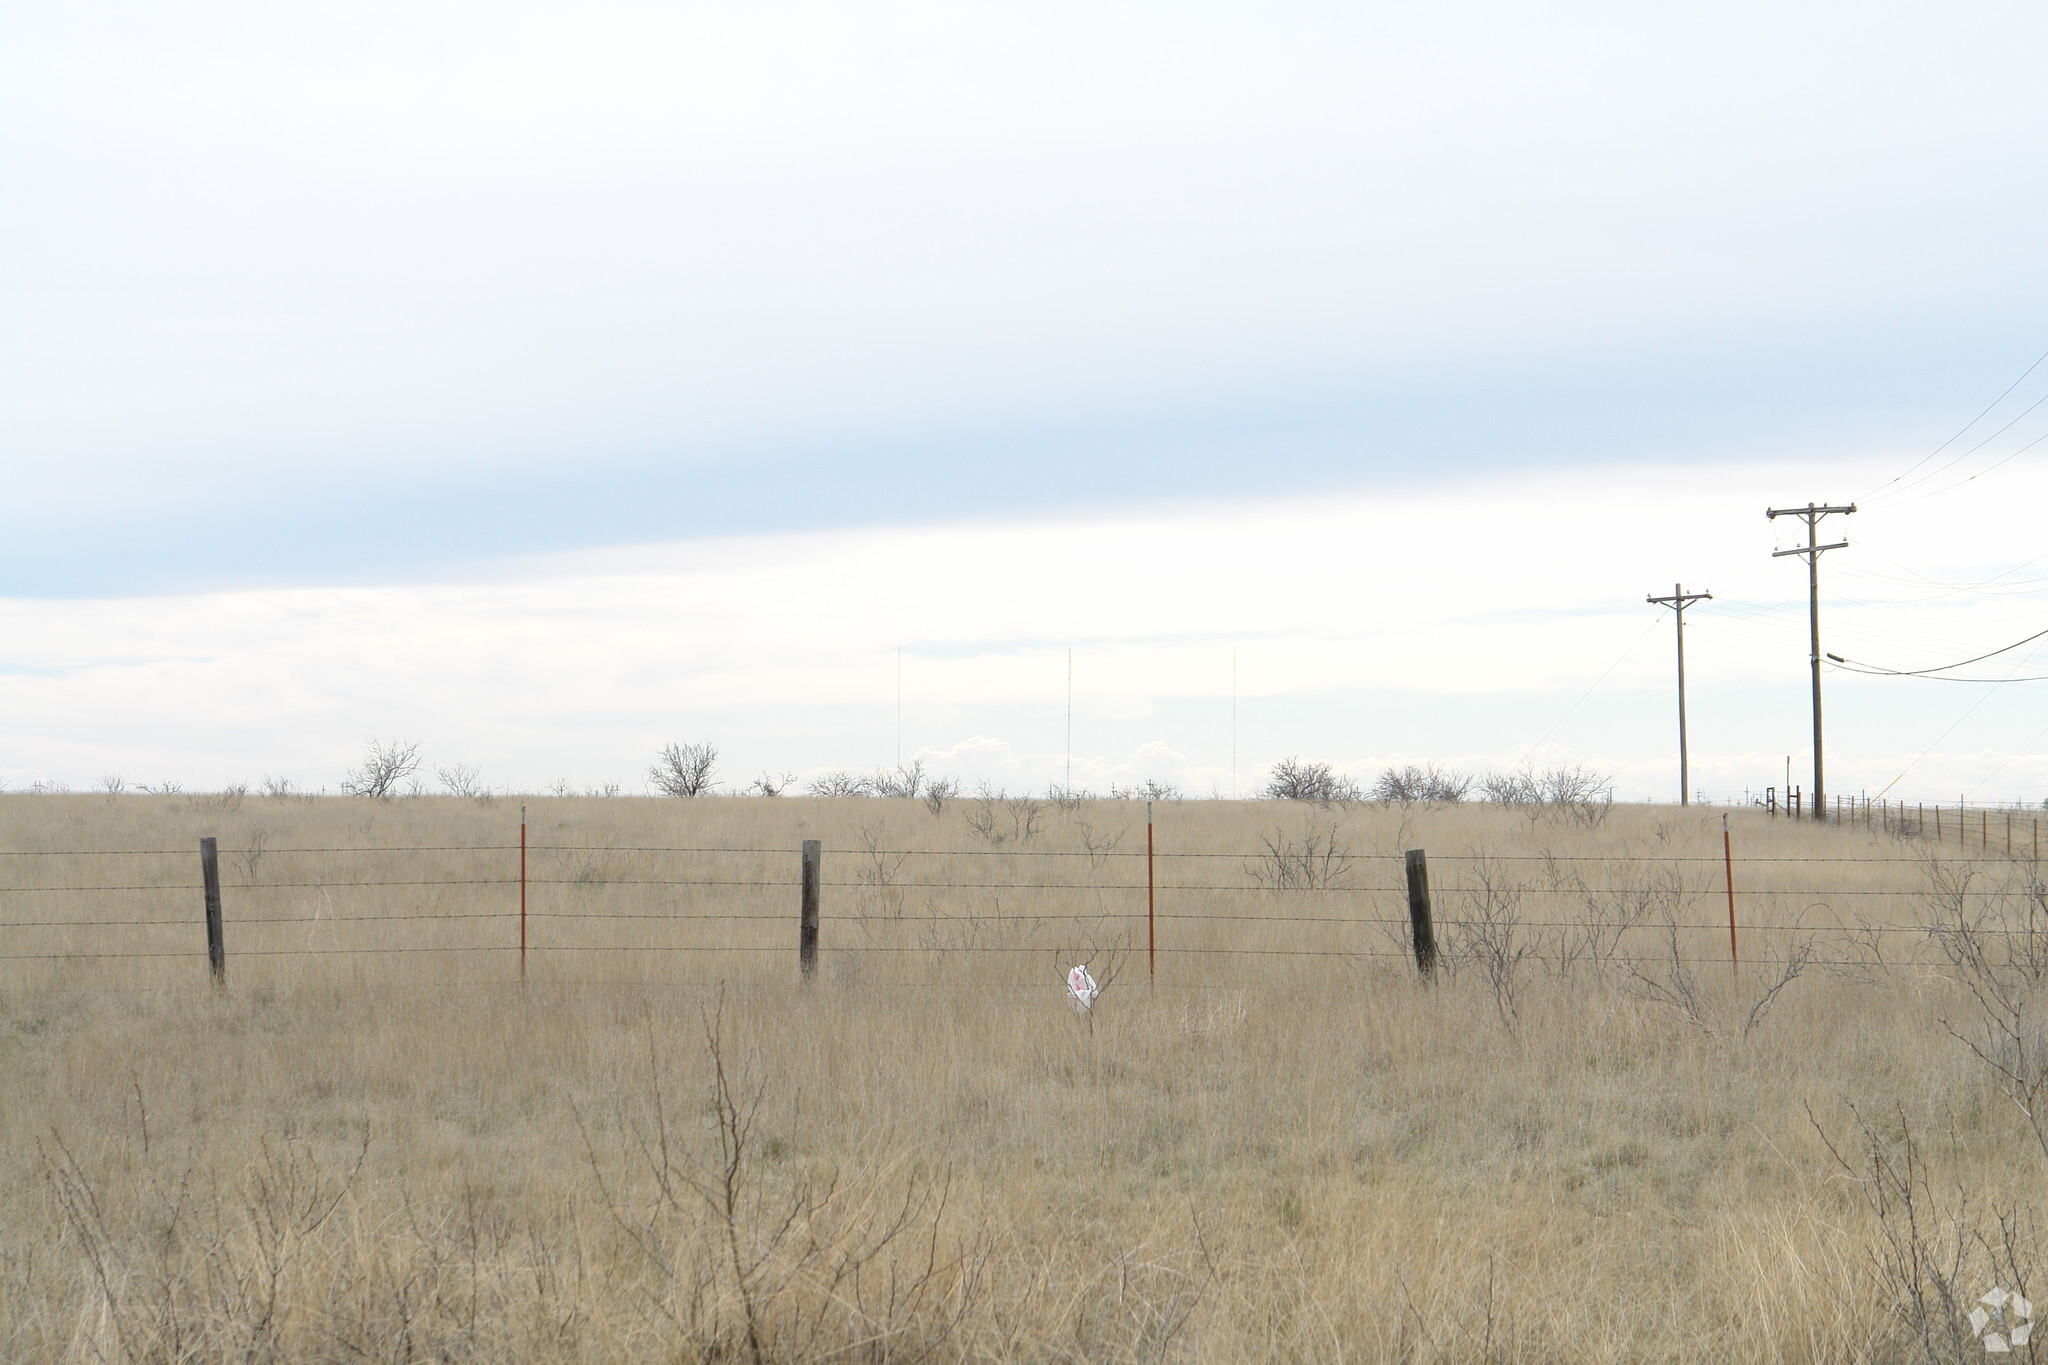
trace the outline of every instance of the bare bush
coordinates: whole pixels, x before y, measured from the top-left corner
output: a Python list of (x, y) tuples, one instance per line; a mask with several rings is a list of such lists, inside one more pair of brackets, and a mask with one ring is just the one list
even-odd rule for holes
[[(1734, 1031), (1727, 1009), (1705, 985), (1696, 967), (1700, 960), (1688, 956), (1681, 940), (1681, 926), (1674, 920), (1667, 920), (1664, 929), (1665, 952), (1621, 959), (1626, 969), (1625, 987), (1640, 997), (1669, 1007), (1709, 1037), (1723, 1037)], [(1759, 983), (1750, 989), (1738, 1034), (1745, 1041), (1763, 1023), (1783, 991), (1802, 975), (1814, 953), (1813, 939), (1794, 937), (1783, 959), (1756, 965), (1764, 973)], [(1726, 1003), (1741, 1011), (1744, 1001), (1739, 997)]]
[(368, 741), (362, 762), (344, 776), (341, 786), (342, 792), (383, 801), (398, 795), (401, 783), (419, 768), (418, 741), (393, 741), (386, 743), (373, 738)]
[(1130, 785), (1111, 784), (1110, 793), (1113, 800), (1178, 801), (1185, 799), (1181, 788), (1176, 784), (1155, 779), (1147, 779), (1142, 782)]
[(1044, 812), (1044, 803), (1027, 795), (1012, 797), (1003, 789), (983, 783), (968, 804), (965, 817), (970, 829), (985, 842), (993, 846), (1009, 843), (1027, 844), (1037, 835)]
[(1277, 828), (1269, 835), (1259, 835), (1262, 852), (1244, 865), (1246, 874), (1255, 885), (1274, 890), (1320, 890), (1345, 888), (1352, 884), (1354, 861), (1347, 844), (1339, 838), (1339, 827), (1333, 823), (1327, 828), (1305, 827), (1301, 837), (1291, 839)]
[(847, 770), (831, 770), (807, 782), (804, 790), (811, 796), (834, 798), (867, 797), (873, 794), (873, 779), (871, 775), (857, 773)]
[(1474, 859), (1465, 920), (1447, 921), (1444, 960), (1454, 967), (1467, 964), (1477, 968), (1493, 995), (1501, 1021), (1512, 1025), (1518, 1018), (1526, 962), (1539, 954), (1540, 931), (1525, 928), (1521, 911), (1522, 898), (1531, 889), (1513, 874), (1507, 866), (1487, 857)]
[(1473, 785), (1474, 779), (1468, 775), (1430, 763), (1426, 765), (1389, 766), (1382, 771), (1370, 792), (1371, 800), (1401, 803), (1455, 804), (1462, 801)]
[(1958, 1181), (1951, 1190), (1937, 1191), (1905, 1107), (1880, 1124), (1849, 1104), (1856, 1142), (1846, 1154), (1808, 1108), (1808, 1117), (1835, 1164), (1877, 1224), (1878, 1238), (1871, 1257), (1892, 1312), (1921, 1348), (1917, 1359), (1931, 1363), (1966, 1360), (1984, 1353), (1970, 1337), (1967, 1311), (1974, 1294), (1965, 1279), (1969, 1258), (1970, 1197)]
[(879, 770), (868, 779), (869, 789), (876, 797), (921, 799), (929, 781), (922, 759), (893, 768)]
[[(919, 1164), (851, 1185), (839, 1171), (790, 1164), (776, 1170), (776, 1142), (761, 1132), (768, 1086), (743, 1076), (730, 1055), (721, 1002), (703, 1021), (710, 1080), (702, 1101), (672, 1109), (650, 1037), (650, 1116), (623, 1116), (625, 1164), (609, 1171), (589, 1123), (577, 1113), (589, 1165), (604, 1204), (626, 1239), (669, 1286), (649, 1317), (671, 1334), (663, 1357), (750, 1361), (821, 1359), (850, 1352), (834, 1348), (846, 1341), (894, 1343), (916, 1327), (924, 1348), (907, 1357), (920, 1360), (938, 1352), (984, 1294), (988, 1249), (981, 1235), (968, 1235), (949, 1251), (945, 1231), (951, 1175)], [(684, 1118), (699, 1113), (710, 1130), (708, 1143), (692, 1142)], [(894, 1350), (868, 1358), (898, 1359)]]
[(648, 781), (663, 795), (680, 798), (693, 798), (707, 795), (715, 789), (714, 774), (718, 751), (712, 744), (670, 742), (658, 753), (648, 772)]
[(960, 794), (961, 786), (956, 778), (933, 779), (927, 784), (922, 799), (929, 812), (935, 817), (941, 814), (947, 802), (955, 798)]
[(436, 775), (447, 794), (459, 797), (474, 799), (488, 791), (480, 784), (480, 768), (475, 764), (454, 763), (436, 768)]
[(1944, 1021), (1944, 1027), (1984, 1066), (2000, 1092), (2021, 1113), (2044, 1156), (2048, 1156), (2048, 887), (2030, 867), (1986, 875), (1979, 864), (1930, 858), (1925, 862), (1929, 900), (1936, 914), (1928, 930), (1956, 971), (1975, 1008), (1976, 1017), (1967, 1028)]
[(264, 796), (274, 799), (290, 799), (300, 794), (295, 789), (291, 779), (282, 776), (274, 777), (265, 774), (261, 782), (260, 789)]
[(764, 773), (758, 775), (746, 790), (745, 795), (769, 797), (778, 797), (783, 795), (798, 782), (795, 775), (787, 772), (777, 773)]
[(116, 773), (107, 773), (100, 778), (99, 785), (104, 793), (110, 796), (116, 796), (125, 793), (127, 789), (127, 782), (122, 776)]
[(1490, 774), (1478, 784), (1487, 801), (1522, 807), (1533, 821), (1547, 817), (1592, 828), (1602, 822), (1610, 812), (1613, 800), (1613, 778), (1579, 765), (1561, 765), (1546, 769), (1525, 768), (1511, 772)]
[(1336, 773), (1330, 763), (1289, 757), (1275, 764), (1260, 795), (1269, 799), (1305, 801), (1325, 805), (1360, 802), (1365, 799), (1363, 791), (1354, 780)]

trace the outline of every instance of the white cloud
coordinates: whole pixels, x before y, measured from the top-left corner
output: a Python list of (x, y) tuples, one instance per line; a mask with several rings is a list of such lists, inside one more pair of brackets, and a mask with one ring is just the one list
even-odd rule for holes
[[(1772, 560), (1765, 504), (1855, 494), (1904, 460), (1842, 466), (1635, 473), (1595, 470), (1477, 481), (1391, 495), (1155, 507), (1069, 518), (909, 526), (586, 552), (479, 568), (465, 581), (122, 600), (0, 602), (0, 740), (13, 773), (87, 782), (106, 770), (206, 785), (276, 771), (331, 785), (369, 735), (421, 737), (433, 759), (478, 761), (495, 782), (635, 780), (656, 744), (682, 736), (720, 743), (733, 780), (760, 770), (879, 767), (896, 757), (897, 648), (902, 647), (903, 753), (970, 780), (1040, 787), (1064, 774), (1067, 653), (1074, 652), (1074, 779), (1095, 787), (1154, 776), (1199, 792), (1231, 786), (1231, 662), (1236, 661), (1240, 786), (1288, 752), (1328, 758), (1365, 777), (1385, 762), (1434, 759), (1477, 768), (1514, 764), (1550, 732), (1540, 758), (1583, 759), (1621, 774), (1628, 795), (1664, 794), (1672, 778), (1670, 622), (1641, 600), (1676, 579), (1717, 594), (1689, 618), (1695, 775), (1717, 793), (1776, 782), (1806, 736), (1804, 578), (1796, 560)], [(1887, 667), (1945, 662), (2017, 638), (2041, 587), (2015, 575), (2016, 597), (1887, 584), (1869, 574), (1969, 580), (2031, 540), (2048, 473), (2016, 466), (1999, 473), (1999, 502), (1945, 498), (1865, 511), (1842, 526), (1853, 547), (1825, 559), (1827, 647)], [(1947, 740), (1940, 736), (1981, 693), (1967, 688), (1831, 675), (1831, 767), (1838, 790), (1877, 789), (1938, 741), (1901, 790), (1945, 793), (1996, 777), (1985, 797), (2048, 788), (2048, 760), (2024, 754), (2037, 687), (2005, 687)]]

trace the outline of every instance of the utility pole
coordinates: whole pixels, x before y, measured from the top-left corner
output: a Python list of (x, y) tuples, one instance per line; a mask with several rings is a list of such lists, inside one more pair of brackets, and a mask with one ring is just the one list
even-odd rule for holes
[(1818, 557), (1823, 552), (1848, 547), (1847, 539), (1823, 546), (1817, 542), (1817, 527), (1820, 520), (1830, 514), (1853, 514), (1858, 510), (1856, 504), (1823, 506), (1810, 503), (1802, 508), (1767, 509), (1767, 518), (1775, 520), (1778, 516), (1794, 516), (1805, 520), (1808, 532), (1807, 546), (1774, 551), (1773, 557), (1804, 556), (1809, 564), (1810, 657), (1814, 771), (1810, 810), (1812, 819), (1826, 820), (1824, 773), (1821, 673), (1822, 656), (1818, 623)]
[(1711, 592), (1687, 594), (1681, 584), (1674, 584), (1674, 594), (1662, 597), (1651, 595), (1646, 597), (1647, 603), (1671, 606), (1675, 612), (1677, 647), (1677, 684), (1681, 806), (1688, 806), (1690, 794), (1685, 691), (1685, 657), (1683, 637), (1683, 614), (1686, 607), (1696, 601), (1711, 600)]

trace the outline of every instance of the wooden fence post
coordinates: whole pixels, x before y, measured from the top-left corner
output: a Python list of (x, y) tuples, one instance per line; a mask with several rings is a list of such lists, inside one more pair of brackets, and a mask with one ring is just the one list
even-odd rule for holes
[(1413, 950), (1418, 970), (1426, 980), (1432, 980), (1436, 954), (1425, 850), (1406, 850), (1405, 859)]
[(820, 840), (805, 840), (802, 844), (802, 856), (799, 952), (801, 973), (808, 978), (815, 973), (819, 931), (822, 848)]
[(200, 839), (200, 853), (209, 962), (212, 979), (216, 985), (225, 985), (225, 957), (222, 904), (216, 838), (211, 835)]

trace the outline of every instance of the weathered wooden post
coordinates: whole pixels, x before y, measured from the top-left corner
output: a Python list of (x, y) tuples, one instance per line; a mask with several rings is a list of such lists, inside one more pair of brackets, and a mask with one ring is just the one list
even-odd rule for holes
[(799, 952), (801, 973), (807, 978), (815, 973), (819, 934), (820, 898), (822, 850), (820, 840), (805, 840), (802, 844), (802, 855)]
[(200, 853), (209, 962), (212, 979), (216, 985), (225, 985), (225, 957), (222, 904), (216, 838), (211, 835), (200, 839)]
[(1436, 956), (1425, 850), (1417, 849), (1406, 851), (1405, 860), (1413, 949), (1418, 970), (1426, 980), (1432, 980)]

